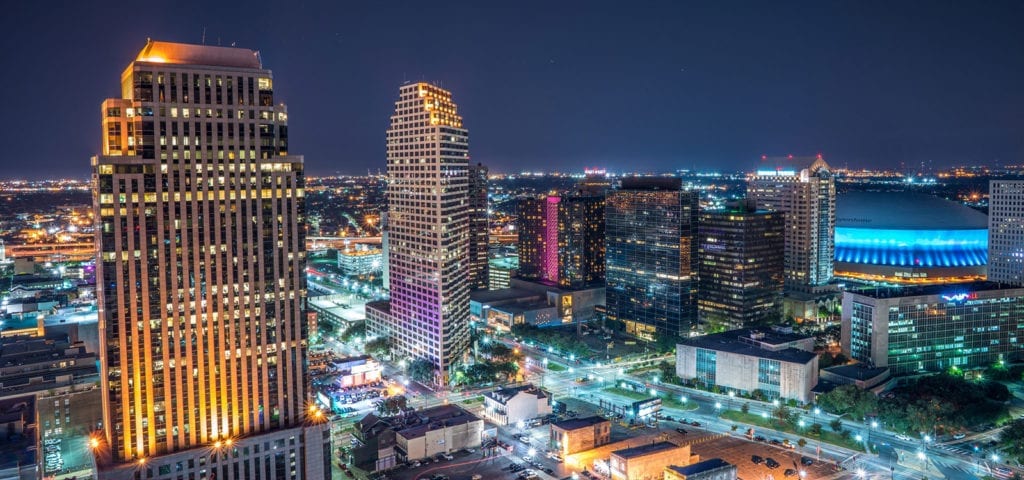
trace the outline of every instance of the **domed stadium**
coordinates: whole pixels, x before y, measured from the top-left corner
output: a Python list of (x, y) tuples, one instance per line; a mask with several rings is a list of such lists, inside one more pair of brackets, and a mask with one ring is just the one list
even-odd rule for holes
[(851, 192), (836, 197), (835, 272), (837, 277), (898, 283), (928, 284), (983, 279), (986, 275), (988, 251), (987, 215), (960, 204), (927, 194), (901, 192)]

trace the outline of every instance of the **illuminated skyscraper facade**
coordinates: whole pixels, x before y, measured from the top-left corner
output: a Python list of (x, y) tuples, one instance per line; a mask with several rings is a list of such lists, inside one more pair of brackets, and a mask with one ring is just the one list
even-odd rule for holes
[(989, 244), (988, 267), (988, 277), (990, 281), (1019, 286), (1024, 286), (1024, 180), (991, 180), (989, 193), (988, 238)]
[(97, 221), (98, 285), (105, 440), (101, 449), (101, 478), (326, 478), (331, 456), (323, 427), (307, 408), (306, 375), (307, 324), (305, 314), (304, 181), (302, 156), (288, 155), (287, 108), (273, 102), (273, 78), (253, 50), (150, 41), (121, 75), (122, 96), (102, 104), (102, 154), (93, 158), (94, 206)]
[(700, 212), (697, 245), (697, 257), (699, 262), (698, 307), (700, 321), (712, 329), (716, 327), (739, 328), (778, 320), (782, 309), (783, 279), (784, 222), (783, 213), (756, 209), (753, 200), (722, 210)]
[(575, 195), (530, 197), (519, 199), (517, 211), (518, 245), (520, 277), (527, 280), (545, 282), (565, 288), (581, 288), (601, 284), (605, 278), (605, 247), (604, 243), (605, 221), (605, 200), (603, 196), (580, 194)]
[(609, 192), (606, 204), (606, 309), (608, 318), (624, 322), (627, 333), (651, 342), (660, 336), (686, 336), (696, 324), (696, 272), (695, 239), (697, 230), (698, 195), (693, 192), (682, 191), (680, 179), (675, 178), (626, 178), (621, 181), (621, 188)]
[(387, 134), (388, 216), (388, 249), (390, 302), (370, 302), (367, 306), (367, 335), (391, 338), (393, 353), (400, 358), (427, 359), (438, 369), (438, 382), (445, 382), (450, 369), (467, 353), (469, 338), (469, 203), (468, 131), (463, 126), (450, 92), (428, 83), (402, 85)]
[[(834, 266), (834, 245), (836, 218), (836, 193), (834, 177), (828, 164), (819, 156), (803, 169), (786, 167), (759, 170), (748, 179), (747, 197), (756, 200), (758, 208), (778, 211), (785, 214), (785, 283), (787, 289), (802, 291), (814, 291), (832, 281)], [(790, 158), (783, 163), (794, 163)]]
[(479, 162), (475, 165), (470, 165), (468, 170), (469, 180), (468, 192), (469, 208), (469, 243), (468, 247), (469, 261), (469, 275), (471, 289), (488, 289), (489, 277), (488, 249), (489, 241), (488, 188), (488, 168)]

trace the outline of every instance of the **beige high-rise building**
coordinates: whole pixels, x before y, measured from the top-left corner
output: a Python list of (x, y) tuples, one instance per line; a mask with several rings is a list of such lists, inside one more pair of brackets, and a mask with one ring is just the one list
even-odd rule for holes
[(388, 211), (388, 250), (390, 301), (367, 303), (367, 335), (390, 338), (393, 352), (398, 358), (427, 359), (437, 370), (436, 382), (446, 382), (451, 367), (465, 356), (469, 341), (469, 213), (470, 209), (468, 135), (449, 92), (436, 86), (423, 82), (402, 85), (387, 137)]
[(97, 278), (101, 338), (106, 342), (101, 354), (105, 438), (95, 437), (101, 478), (223, 478), (300, 479), (329, 477), (330, 454), (322, 414), (308, 406), (305, 378), (307, 327), (305, 318), (304, 181), (302, 156), (289, 155), (287, 109), (273, 100), (273, 77), (254, 50), (150, 41), (121, 75), (122, 96), (102, 102), (102, 153), (92, 159), (98, 254)]
[[(807, 167), (781, 167), (773, 169), (760, 169), (748, 178), (747, 197), (755, 200), (759, 209), (782, 211), (785, 215), (785, 284), (787, 290), (806, 291), (811, 292), (832, 281), (834, 266), (835, 206), (836, 192), (834, 178), (831, 168), (820, 155), (809, 162)], [(782, 163), (793, 164), (802, 159), (788, 159)]]

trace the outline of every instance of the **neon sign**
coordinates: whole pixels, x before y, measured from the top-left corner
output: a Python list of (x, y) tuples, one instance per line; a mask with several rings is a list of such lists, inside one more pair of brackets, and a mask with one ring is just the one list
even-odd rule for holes
[(973, 293), (962, 293), (950, 295), (941, 295), (941, 298), (949, 302), (954, 302), (958, 303), (963, 302), (967, 300), (973, 300), (977, 298), (977, 294), (972, 292)]

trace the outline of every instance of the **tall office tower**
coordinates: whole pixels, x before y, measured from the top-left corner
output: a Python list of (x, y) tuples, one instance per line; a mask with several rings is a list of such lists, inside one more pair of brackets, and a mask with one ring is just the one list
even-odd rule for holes
[(697, 230), (698, 194), (681, 190), (681, 181), (677, 178), (624, 178), (620, 188), (609, 193), (606, 206), (606, 248), (607, 270), (606, 306), (608, 318), (625, 322), (626, 332), (651, 342), (658, 336), (687, 336), (696, 323), (696, 280), (697, 267), (694, 247)]
[(101, 353), (105, 445), (100, 448), (101, 478), (227, 478), (302, 479), (329, 477), (330, 453), (326, 427), (316, 410), (307, 410), (306, 349), (303, 157), (288, 155), (287, 108), (274, 102), (272, 72), (263, 68), (257, 52), (245, 49), (149, 41), (121, 76), (122, 96), (102, 103), (102, 154), (93, 158), (93, 201), (97, 222), (99, 327), (104, 344)]
[(380, 221), (379, 220), (382, 250), (382, 285), (385, 291), (389, 291), (390, 285), (390, 271), (388, 259), (390, 254), (389, 243), (389, 229), (388, 213), (386, 210), (382, 210), (379, 215)]
[[(747, 197), (756, 200), (758, 208), (779, 211), (785, 214), (785, 283), (788, 290), (814, 292), (831, 281), (834, 269), (835, 203), (836, 193), (834, 177), (829, 166), (819, 154), (805, 169), (782, 167), (774, 169), (761, 169), (748, 178)], [(783, 163), (800, 162), (804, 160), (788, 158)]]
[(782, 213), (756, 209), (756, 204), (751, 198), (722, 210), (700, 212), (697, 245), (698, 271), (698, 316), (708, 330), (735, 329), (777, 320), (781, 312), (784, 281), (784, 218)]
[(988, 281), (1024, 286), (1024, 180), (991, 180), (989, 194), (989, 228)]
[(400, 358), (428, 359), (438, 370), (437, 382), (446, 383), (451, 369), (468, 351), (469, 335), (469, 214), (468, 135), (449, 92), (426, 82), (402, 85), (387, 137), (387, 159), (389, 219), (389, 259), (390, 301), (367, 303), (367, 329), (369, 335), (391, 338), (393, 352)]
[(489, 278), (488, 247), (489, 243), (488, 196), (488, 168), (480, 163), (470, 165), (468, 170), (469, 180), (468, 190), (469, 202), (469, 277), (471, 289), (488, 289)]
[(605, 276), (605, 253), (604, 236), (605, 200), (603, 196), (579, 194), (564, 196), (545, 196), (534, 198), (523, 198), (519, 200), (517, 223), (520, 278), (548, 283), (565, 288), (582, 288), (603, 283)]

